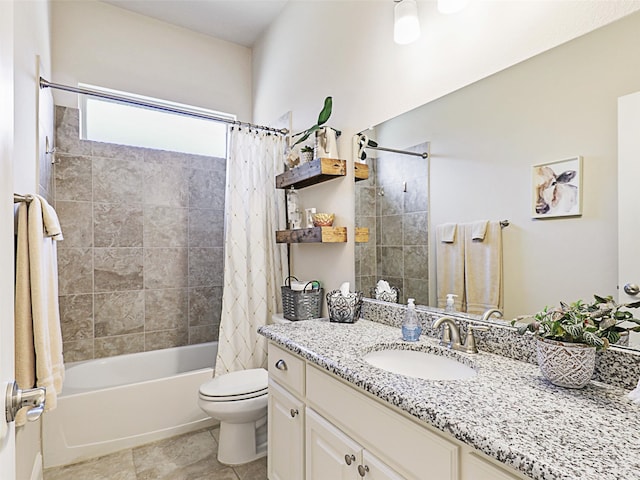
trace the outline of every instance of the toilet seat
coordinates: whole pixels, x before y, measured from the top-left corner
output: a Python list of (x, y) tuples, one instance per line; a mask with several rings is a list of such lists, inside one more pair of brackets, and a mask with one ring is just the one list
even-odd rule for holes
[(212, 402), (229, 402), (252, 399), (267, 395), (268, 391), (268, 373), (265, 369), (259, 368), (232, 372), (216, 377), (202, 385), (199, 390), (199, 395), (202, 400)]

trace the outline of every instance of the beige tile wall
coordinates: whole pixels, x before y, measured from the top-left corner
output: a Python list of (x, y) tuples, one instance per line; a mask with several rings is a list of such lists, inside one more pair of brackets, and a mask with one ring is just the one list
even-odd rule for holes
[(65, 240), (58, 245), (60, 302), (65, 361), (75, 361), (217, 340), (221, 306), (223, 267), (223, 236), (226, 163), (224, 159), (80, 140), (78, 133), (79, 110), (56, 106), (56, 142), (58, 151), (54, 174), (56, 207), (61, 221)]
[[(368, 243), (356, 244), (356, 288), (367, 296), (380, 278), (401, 289), (400, 303), (406, 303), (407, 297), (414, 297), (418, 304), (429, 304), (428, 285), (429, 272), (428, 253), (428, 161), (419, 157), (382, 152), (378, 152), (377, 158), (369, 160), (370, 179), (356, 183), (356, 226), (369, 227), (370, 238)], [(421, 152), (428, 149), (427, 143), (411, 147), (412, 151)]]

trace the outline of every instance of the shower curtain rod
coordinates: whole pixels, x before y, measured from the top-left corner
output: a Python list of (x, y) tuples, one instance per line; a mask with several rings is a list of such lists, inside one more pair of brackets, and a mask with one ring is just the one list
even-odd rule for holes
[(402, 154), (422, 157), (424, 159), (428, 158), (429, 154), (426, 152), (414, 152), (389, 148), (379, 146), (373, 147), (375, 146), (368, 146), (364, 147), (369, 149), (385, 151), (389, 152)]
[(216, 121), (233, 125), (246, 126), (252, 129), (262, 130), (279, 134), (286, 135), (290, 132), (286, 129), (280, 129), (243, 122), (217, 116), (212, 114), (200, 113), (174, 107), (165, 106), (103, 92), (85, 88), (69, 86), (50, 82), (40, 76), (39, 83), (40, 88), (51, 88), (59, 90), (91, 96), (152, 109), (169, 113), (173, 113), (202, 119)]

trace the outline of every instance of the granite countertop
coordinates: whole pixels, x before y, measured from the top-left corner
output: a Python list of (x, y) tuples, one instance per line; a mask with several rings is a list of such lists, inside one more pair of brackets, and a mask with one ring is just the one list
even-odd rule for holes
[[(553, 386), (543, 378), (537, 366), (485, 352), (473, 355), (441, 349), (434, 338), (424, 336), (417, 342), (402, 342), (400, 329), (379, 323), (362, 319), (354, 324), (331, 323), (325, 320), (311, 320), (282, 325), (269, 325), (258, 329), (261, 334), (292, 352), (410, 414), (534, 479), (545, 480), (640, 480), (640, 405), (633, 404), (626, 396), (627, 390), (600, 383), (592, 382), (580, 391)], [(373, 367), (362, 359), (364, 354), (390, 344), (410, 349), (439, 350), (477, 369), (478, 375), (470, 379), (450, 381), (432, 381), (402, 376)]]

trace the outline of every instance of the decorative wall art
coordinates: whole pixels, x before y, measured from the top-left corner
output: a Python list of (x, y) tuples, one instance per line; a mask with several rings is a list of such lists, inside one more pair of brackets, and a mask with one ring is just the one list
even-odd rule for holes
[(577, 156), (568, 159), (534, 165), (532, 169), (532, 218), (547, 218), (567, 216), (578, 216), (582, 214), (582, 156)]

